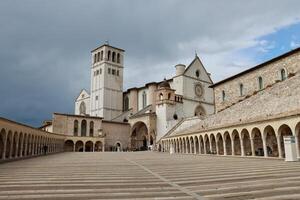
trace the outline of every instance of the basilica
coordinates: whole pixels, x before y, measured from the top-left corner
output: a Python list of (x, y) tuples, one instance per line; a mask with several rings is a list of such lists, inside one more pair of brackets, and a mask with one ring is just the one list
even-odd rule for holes
[(297, 156), (300, 157), (300, 72), (300, 48), (292, 50), (281, 55), (214, 84), (197, 54), (189, 65), (178, 64), (169, 68), (175, 72), (171, 78), (149, 83), (124, 90), (123, 83), (125, 77), (123, 76), (125, 53), (123, 49), (114, 47), (108, 44), (104, 44), (91, 51), (91, 61), (90, 66), (86, 68), (86, 73), (90, 73), (90, 88), (82, 89), (74, 101), (74, 113), (53, 113), (51, 120), (46, 120), (40, 128), (35, 128), (5, 119), (0, 117), (0, 159), (13, 159), (42, 154), (42, 147), (46, 146), (51, 153), (66, 151), (86, 152), (103, 151), (131, 151), (152, 150), (157, 151), (190, 154), (205, 154), (229, 156), (256, 156), (284, 158), (286, 154), (284, 147), (284, 137), (292, 136), (297, 148)]

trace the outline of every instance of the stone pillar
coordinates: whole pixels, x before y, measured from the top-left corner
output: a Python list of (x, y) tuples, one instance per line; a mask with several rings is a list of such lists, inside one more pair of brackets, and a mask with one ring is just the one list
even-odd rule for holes
[(262, 137), (263, 145), (264, 157), (268, 157), (267, 147), (266, 143), (266, 139), (265, 136)]
[(194, 138), (194, 154), (197, 154), (196, 142)]
[(219, 146), (218, 145), (219, 141), (217, 139), (216, 142), (216, 154), (219, 155)]
[(232, 153), (233, 157), (236, 153), (235, 152), (235, 146), (234, 139), (235, 138), (231, 139), (231, 143)]
[(19, 137), (17, 137), (16, 147), (15, 152), (15, 153), (14, 157), (17, 158), (18, 158), (19, 146)]
[(10, 148), (9, 159), (13, 158), (12, 157), (13, 146), (13, 142), (14, 140), (12, 135), (11, 139)]
[(245, 156), (245, 150), (243, 140), (244, 139), (240, 138), (241, 150), (241, 156)]
[(83, 144), (83, 152), (85, 152), (85, 141)]
[(254, 139), (252, 138), (250, 138), (251, 150), (252, 156), (255, 156), (255, 152), (254, 143)]
[(102, 152), (105, 152), (105, 145), (103, 141), (102, 148)]
[(224, 155), (227, 155), (226, 142), (225, 138), (223, 141), (223, 142)]
[(4, 141), (4, 145), (3, 148), (4, 148), (1, 156), (3, 160), (6, 159), (6, 150), (7, 146), (6, 148), (7, 144), (7, 133), (5, 133)]
[(75, 144), (77, 143), (74, 143), (73, 146), (73, 152), (77, 151), (76, 150), (76, 145)]
[(21, 141), (20, 153), (20, 157), (23, 157), (24, 143), (24, 139), (25, 135), (23, 133)]
[(200, 138), (198, 136), (199, 149), (199, 154), (201, 154), (201, 145)]
[(93, 142), (92, 148), (92, 152), (95, 152), (95, 144)]
[(298, 134), (296, 135), (295, 136), (295, 141), (296, 139), (295, 143), (296, 142), (297, 156), (299, 159), (300, 155), (299, 148), (299, 144), (298, 140), (299, 134)]
[(189, 146), (190, 145), (189, 149), (190, 147), (190, 154), (192, 154), (193, 150), (192, 148), (193, 146), (191, 142), (190, 140)]
[(210, 138), (209, 140), (210, 152), (212, 155), (212, 142)]
[(206, 143), (204, 141), (204, 154), (207, 154)]
[(279, 158), (283, 158), (281, 146), (280, 136), (279, 135), (276, 137), (277, 139), (278, 150)]

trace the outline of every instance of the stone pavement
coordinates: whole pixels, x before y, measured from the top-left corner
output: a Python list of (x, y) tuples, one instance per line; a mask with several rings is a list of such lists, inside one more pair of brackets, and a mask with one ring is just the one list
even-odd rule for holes
[(220, 199), (239, 200), (254, 199), (275, 200), (300, 199), (300, 163), (287, 163), (281, 160), (269, 159), (192, 155), (171, 155), (164, 153), (141, 152), (121, 153), (106, 152), (102, 153), (98, 152), (92, 153), (70, 152), (0, 164), (0, 199), (26, 199), (30, 200), (77, 199), (171, 199)]

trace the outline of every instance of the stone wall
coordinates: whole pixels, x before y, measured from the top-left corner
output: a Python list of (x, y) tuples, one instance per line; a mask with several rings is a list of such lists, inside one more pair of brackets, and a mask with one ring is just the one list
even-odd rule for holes
[[(287, 76), (294, 74), (300, 70), (300, 49), (292, 51), (294, 53), (282, 57), (278, 59), (275, 58), (272, 62), (267, 62), (266, 64), (259, 68), (224, 82), (215, 86), (214, 85), (215, 101), (216, 111), (218, 112), (250, 96), (259, 91), (259, 83), (258, 78), (262, 76), (263, 82), (263, 88), (269, 87), (276, 82), (281, 81), (281, 70), (284, 69)], [(240, 89), (240, 84), (243, 84), (243, 93), (241, 96)], [(226, 92), (225, 93), (225, 100), (223, 101), (222, 91)]]

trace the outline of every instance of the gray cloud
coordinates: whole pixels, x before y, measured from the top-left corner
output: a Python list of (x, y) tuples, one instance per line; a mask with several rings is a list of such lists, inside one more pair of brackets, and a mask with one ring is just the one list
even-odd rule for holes
[(281, 1), (265, 0), (247, 1), (204, 1), (192, 0), (188, 1), (170, 0), (161, 1), (157, 0), (150, 1), (142, 0), (123, 0), (101, 1), (95, 0), (83, 1), (48, 1), (30, 0), (24, 1), (8, 0), (0, 2), (0, 53), (1, 69), (0, 78), (1, 82), (0, 87), (1, 100), (0, 111), (1, 116), (37, 126), (44, 119), (51, 118), (51, 112), (73, 112), (73, 105), (74, 99), (82, 87), (89, 89), (90, 50), (102, 44), (105, 40), (109, 40), (110, 44), (126, 50), (125, 65), (125, 87), (138, 86), (150, 81), (159, 81), (165, 76), (170, 77), (174, 72), (173, 66), (179, 62), (187, 64), (193, 59), (195, 49), (197, 51), (214, 80), (219, 80), (254, 63), (252, 59), (234, 53), (239, 50), (257, 45), (259, 37), (273, 32), (280, 28), (299, 21), (300, 4), (297, 0)]

